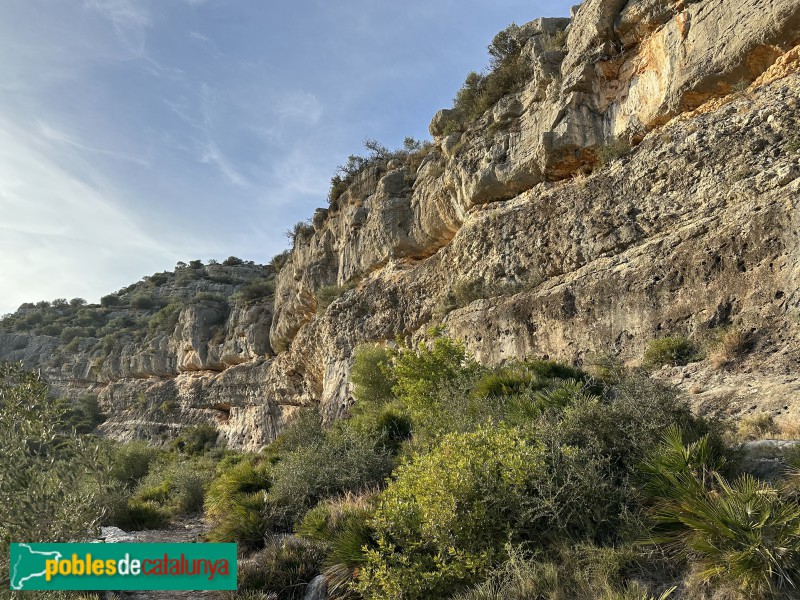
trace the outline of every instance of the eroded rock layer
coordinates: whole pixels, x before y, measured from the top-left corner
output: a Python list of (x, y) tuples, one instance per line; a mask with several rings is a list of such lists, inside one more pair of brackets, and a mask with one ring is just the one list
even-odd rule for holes
[[(718, 371), (703, 362), (657, 374), (690, 390), (698, 408), (742, 413), (762, 406), (782, 418), (798, 417), (798, 349), (800, 149), (800, 2), (793, 0), (588, 0), (568, 19), (539, 19), (520, 28), (523, 55), (532, 76), (520, 92), (507, 95), (469, 126), (452, 127), (452, 112), (441, 111), (430, 124), (434, 141), (418, 165), (396, 160), (363, 170), (330, 208), (318, 210), (309, 227), (299, 231), (287, 263), (275, 276), (275, 295), (255, 301), (234, 300), (248, 279), (273, 277), (258, 270), (181, 307), (174, 329), (107, 351), (87, 342), (58, 367), (48, 358), (62, 347), (58, 339), (15, 332), (0, 334), (0, 357), (43, 366), (63, 390), (98, 392), (111, 417), (103, 427), (114, 438), (167, 438), (191, 422), (214, 421), (233, 447), (254, 450), (271, 441), (301, 406), (318, 406), (327, 419), (341, 417), (353, 400), (348, 380), (354, 349), (363, 342), (422, 336), (431, 325), (443, 324), (448, 334), (463, 340), (478, 359), (489, 364), (532, 354), (579, 363), (598, 355), (612, 355), (635, 364), (649, 339), (673, 333), (701, 338), (714, 328), (733, 325), (749, 333), (754, 343), (748, 359), (734, 370)], [(337, 297), (326, 307), (320, 300), (323, 288)]]

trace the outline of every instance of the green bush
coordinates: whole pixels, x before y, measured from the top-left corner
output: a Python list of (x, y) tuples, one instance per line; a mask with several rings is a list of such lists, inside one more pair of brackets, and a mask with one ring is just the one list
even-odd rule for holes
[(76, 432), (80, 434), (90, 433), (94, 431), (96, 427), (105, 421), (106, 417), (101, 411), (97, 396), (89, 394), (83, 394), (71, 402), (71, 405), (66, 415), (67, 422), (70, 426), (75, 428)]
[(604, 167), (614, 161), (630, 153), (632, 148), (630, 143), (624, 139), (616, 138), (608, 143), (597, 148), (596, 152), (597, 156), (597, 167), (600, 168)]
[(276, 600), (304, 600), (306, 593), (307, 584), (319, 574), (324, 556), (322, 548), (316, 543), (291, 536), (277, 536), (269, 539), (265, 548), (242, 564), (239, 573), (239, 590), (256, 590), (275, 594)]
[(239, 258), (234, 256), (229, 256), (228, 258), (224, 260), (222, 264), (225, 266), (234, 266), (243, 264), (243, 260)]
[(169, 521), (169, 514), (159, 506), (157, 502), (140, 500), (135, 498), (131, 498), (121, 513), (116, 516), (114, 521), (115, 525), (127, 531), (136, 531), (150, 529), (158, 529), (166, 526)]
[(314, 445), (301, 447), (285, 454), (272, 470), (273, 483), (266, 500), (283, 514), (289, 527), (320, 501), (347, 492), (360, 492), (380, 485), (391, 471), (393, 464), (391, 452), (385, 447), (379, 434), (366, 435), (342, 425), (326, 431), (324, 437)]
[(144, 293), (139, 293), (132, 296), (130, 301), (130, 305), (134, 308), (138, 309), (147, 310), (152, 309), (155, 305), (155, 301), (152, 295)]
[(132, 441), (120, 446), (114, 447), (111, 453), (111, 460), (110, 477), (126, 486), (133, 486), (148, 473), (152, 464), (161, 456), (162, 452), (143, 441)]
[(174, 331), (179, 319), (180, 313), (183, 308), (183, 302), (179, 300), (172, 300), (149, 318), (147, 321), (148, 330), (152, 333), (161, 332), (171, 335)]
[(328, 286), (322, 286), (316, 290), (317, 310), (318, 314), (322, 314), (328, 306), (345, 293), (355, 287), (355, 283), (346, 283), (345, 285), (339, 286), (334, 285)]
[(367, 561), (367, 549), (374, 547), (373, 532), (368, 522), (372, 513), (371, 496), (348, 496), (323, 502), (307, 513), (297, 528), (298, 536), (318, 542), (325, 551), (324, 570), (329, 598), (352, 598), (351, 588), (362, 566)]
[(308, 237), (312, 235), (314, 231), (313, 225), (311, 224), (310, 220), (298, 222), (290, 229), (285, 232), (285, 236), (289, 239), (293, 247), (297, 241)]
[(189, 455), (197, 455), (209, 451), (217, 445), (219, 436), (219, 431), (213, 424), (207, 423), (196, 424), (183, 429), (178, 437), (173, 441), (173, 447), (179, 451)]
[(472, 433), (447, 435), (430, 454), (420, 455), (397, 469), (395, 478), (381, 496), (371, 524), (376, 530), (377, 549), (367, 552), (367, 562), (359, 579), (358, 590), (367, 598), (419, 598), (446, 597), (460, 587), (479, 581), (502, 556), (503, 543), (516, 535), (528, 516), (525, 511), (528, 487), (542, 465), (542, 449), (515, 429), (486, 427)]
[(119, 297), (114, 294), (108, 294), (110, 295), (102, 296), (100, 302), (102, 307), (109, 307), (118, 306), (121, 302)]
[(366, 404), (373, 405), (382, 405), (393, 398), (392, 389), (396, 382), (391, 372), (392, 352), (384, 346), (365, 344), (357, 347), (354, 354), (354, 361), (350, 376), (350, 380), (355, 386), (354, 394), (359, 406)]
[(249, 457), (221, 471), (209, 487), (205, 501), (205, 514), (211, 525), (208, 535), (210, 541), (219, 542), (238, 542), (243, 549), (251, 549), (263, 547), (267, 531), (265, 495), (272, 483), (270, 462), (254, 457)]
[(274, 294), (275, 288), (275, 279), (255, 279), (241, 286), (234, 295), (234, 299), (248, 303), (256, 301), (260, 299), (269, 298)]
[(677, 336), (679, 337), (667, 337), (650, 340), (644, 355), (644, 365), (648, 368), (658, 368), (665, 365), (680, 366), (685, 365), (700, 358), (699, 351), (695, 344), (685, 337)]
[(9, 544), (13, 542), (60, 542), (87, 541), (94, 535), (106, 509), (107, 494), (103, 474), (106, 468), (97, 452), (96, 439), (78, 435), (66, 425), (69, 403), (49, 397), (49, 387), (40, 375), (25, 371), (20, 364), (0, 363), (0, 500), (0, 589), (9, 590)]
[(269, 264), (273, 269), (276, 275), (280, 272), (286, 264), (291, 256), (291, 252), (289, 250), (285, 250), (280, 253), (276, 255), (270, 260)]
[(169, 273), (165, 272), (157, 273), (150, 276), (148, 279), (150, 283), (157, 287), (166, 284), (169, 280)]

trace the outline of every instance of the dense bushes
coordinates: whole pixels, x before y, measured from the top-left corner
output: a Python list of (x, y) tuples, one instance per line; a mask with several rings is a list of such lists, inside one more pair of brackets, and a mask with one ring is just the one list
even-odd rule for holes
[(206, 491), (216, 472), (216, 462), (210, 457), (188, 457), (155, 449), (142, 442), (132, 442), (113, 449), (110, 474), (112, 482), (118, 482), (117, 486), (112, 485), (112, 495), (113, 511), (108, 518), (108, 522), (126, 530), (152, 529), (164, 526), (173, 518), (194, 514), (202, 510)]
[(366, 567), (359, 579), (359, 589), (366, 597), (444, 597), (462, 584), (472, 582), (485, 575), (498, 560), (503, 550), (502, 541), (518, 537), (530, 516), (527, 490), (542, 468), (542, 449), (518, 430), (501, 427), (495, 428), (486, 427), (471, 433), (447, 435), (431, 453), (417, 456), (397, 470), (394, 480), (382, 495), (371, 524), (377, 531), (377, 549), (368, 552)]
[(234, 295), (233, 299), (246, 303), (250, 303), (262, 299), (271, 297), (274, 293), (275, 289), (275, 279), (256, 279), (248, 282), (240, 287)]
[(104, 465), (94, 439), (77, 434), (70, 424), (70, 404), (48, 397), (48, 385), (36, 374), (27, 372), (19, 365), (0, 363), (0, 500), (0, 589), (9, 590), (8, 575), (9, 543), (26, 541), (49, 542), (88, 541), (103, 516), (106, 496), (103, 484)]
[(732, 584), (751, 598), (795, 597), (800, 580), (800, 505), (789, 494), (746, 474), (731, 482), (719, 472), (726, 463), (708, 436), (685, 446), (680, 430), (672, 428), (666, 434), (662, 445), (645, 464), (643, 470), (648, 478), (644, 490), (653, 498), (652, 517), (654, 526), (650, 542), (661, 544), (691, 561), (695, 578), (704, 582)]

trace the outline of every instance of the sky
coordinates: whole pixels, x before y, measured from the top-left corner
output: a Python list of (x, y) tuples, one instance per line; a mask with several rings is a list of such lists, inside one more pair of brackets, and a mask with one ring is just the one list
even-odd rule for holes
[(487, 66), (486, 48), (495, 34), (513, 22), (520, 24), (541, 16), (568, 16), (571, 2), (535, 0), (403, 0), (295, 0), (291, 2), (256, 0), (2, 0), (0, 7), (0, 315), (14, 311), (22, 302), (81, 297), (91, 302), (155, 272), (172, 269), (178, 261), (239, 258), (264, 263), (289, 244), (283, 232), (325, 204), (331, 176), (348, 155), (363, 153), (363, 139), (372, 138), (393, 149), (407, 136), (428, 140), (427, 124), (438, 109), (448, 107), (467, 73)]

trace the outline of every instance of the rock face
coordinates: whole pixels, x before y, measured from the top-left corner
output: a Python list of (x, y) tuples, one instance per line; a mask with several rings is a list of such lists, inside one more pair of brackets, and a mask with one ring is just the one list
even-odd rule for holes
[[(747, 376), (766, 393), (760, 400), (782, 408), (784, 417), (800, 414), (800, 404), (777, 396), (798, 391), (798, 334), (800, 154), (800, 1), (794, 0), (586, 0), (570, 19), (539, 19), (520, 28), (521, 53), (532, 74), (521, 91), (505, 96), (468, 127), (452, 128), (452, 111), (439, 111), (429, 126), (435, 142), (413, 161), (387, 161), (364, 168), (330, 208), (317, 210), (310, 225), (298, 231), (288, 262), (275, 277), (275, 297), (251, 303), (230, 300), (240, 287), (210, 288), (205, 298), (182, 306), (172, 332), (156, 332), (105, 351), (86, 341), (57, 368), (49, 359), (62, 345), (53, 336), (0, 331), (0, 357), (44, 366), (64, 390), (97, 390), (113, 416), (104, 427), (113, 437), (167, 437), (188, 423), (213, 419), (232, 446), (253, 450), (272, 440), (300, 406), (317, 406), (329, 420), (341, 416), (353, 401), (348, 380), (354, 348), (364, 342), (422, 336), (430, 326), (441, 323), (449, 334), (464, 341), (479, 360), (494, 363), (531, 354), (580, 363), (608, 353), (634, 363), (651, 338), (679, 333), (701, 339), (716, 327), (734, 326), (750, 332), (755, 341), (749, 358), (734, 369), (710, 374), (706, 366), (680, 371), (681, 386), (693, 372), (708, 388), (697, 402), (742, 412), (752, 401), (747, 391), (734, 386), (724, 403), (716, 392)], [(454, 292), (465, 282), (477, 291), (467, 298)], [(765, 384), (777, 377), (787, 379), (782, 387)]]

